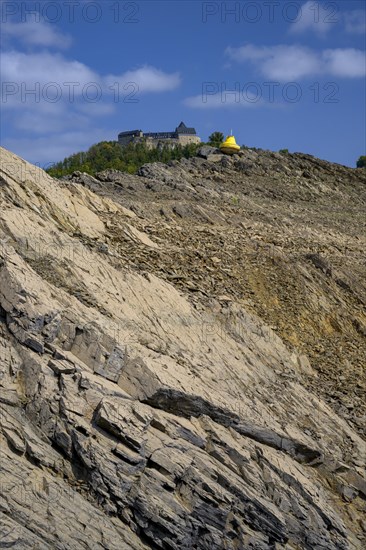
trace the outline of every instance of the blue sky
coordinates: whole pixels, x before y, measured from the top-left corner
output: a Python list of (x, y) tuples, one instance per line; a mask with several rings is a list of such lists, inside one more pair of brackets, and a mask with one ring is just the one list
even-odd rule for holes
[(172, 131), (181, 120), (193, 127), (204, 141), (212, 131), (233, 132), (240, 144), (274, 150), (287, 148), (292, 152), (301, 151), (352, 167), (366, 149), (365, 126), (365, 4), (362, 0), (305, 2), (272, 0), (229, 2), (201, 1), (108, 1), (71, 0), (19, 2), (1, 0), (1, 49), (2, 109), (1, 136), (3, 145), (32, 162), (45, 166), (100, 141), (116, 139), (119, 131), (134, 129), (149, 131)]

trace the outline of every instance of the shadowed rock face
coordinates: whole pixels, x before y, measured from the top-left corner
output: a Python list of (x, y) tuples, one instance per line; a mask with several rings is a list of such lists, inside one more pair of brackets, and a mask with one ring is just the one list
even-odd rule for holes
[(1, 148), (0, 174), (0, 510), (3, 526), (0, 547), (27, 549), (256, 549), (356, 549), (365, 547), (365, 451), (364, 426), (365, 354), (364, 217), (366, 178), (363, 171), (348, 169), (304, 155), (284, 155), (248, 150), (229, 158), (204, 149), (199, 158), (163, 165), (146, 165), (137, 177), (110, 171), (93, 177), (78, 173), (61, 183)]

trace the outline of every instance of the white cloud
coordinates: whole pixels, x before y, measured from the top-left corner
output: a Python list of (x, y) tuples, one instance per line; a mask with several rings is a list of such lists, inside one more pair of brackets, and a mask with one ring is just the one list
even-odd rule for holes
[(337, 76), (349, 78), (362, 77), (366, 75), (366, 58), (365, 53), (360, 50), (349, 48), (347, 49), (328, 49), (323, 52), (322, 57), (325, 66), (330, 74)]
[[(141, 102), (141, 94), (145, 93), (169, 91), (175, 89), (180, 83), (179, 73), (167, 73), (152, 66), (145, 66), (132, 71), (128, 71), (116, 77), (99, 74), (81, 62), (65, 58), (62, 54), (49, 52), (27, 53), (12, 50), (4, 52), (2, 59), (2, 69), (1, 106), (3, 110), (5, 124), (26, 137), (20, 140), (9, 140), (8, 146), (29, 159), (38, 160), (49, 159), (52, 155), (56, 161), (73, 152), (78, 148), (88, 148), (91, 144), (90, 134), (94, 131), (96, 117), (107, 117), (116, 112), (119, 102), (123, 102), (132, 91), (136, 91), (135, 98)], [(78, 145), (78, 130), (83, 127), (83, 141)], [(123, 89), (123, 85), (133, 81), (136, 86)], [(56, 152), (48, 151), (51, 140)], [(61, 142), (61, 136), (68, 136), (70, 141)], [(119, 85), (119, 91), (115, 86), (110, 88), (111, 82)], [(101, 134), (100, 139), (105, 138), (105, 134)]]
[(106, 83), (111, 86), (117, 82), (122, 89), (127, 83), (134, 83), (140, 93), (155, 92), (170, 91), (176, 89), (182, 81), (178, 72), (168, 74), (152, 66), (144, 66), (135, 70), (125, 72), (121, 75), (108, 75), (105, 79)]
[(318, 52), (305, 47), (296, 45), (258, 46), (249, 44), (238, 48), (227, 48), (226, 53), (232, 59), (238, 62), (252, 62), (266, 78), (282, 81), (295, 80), (321, 74), (348, 78), (363, 77), (366, 73), (366, 59), (365, 52), (351, 48), (345, 49), (329, 49)]
[(8, 21), (2, 24), (2, 32), (3, 38), (10, 39), (14, 38), (29, 46), (33, 46), (54, 47), (62, 49), (68, 48), (71, 44), (72, 40), (70, 36), (62, 33), (55, 28), (55, 26), (43, 20), (38, 21), (34, 21), (17, 22), (19, 23)]
[(4, 52), (2, 56), (2, 78), (3, 82), (11, 82), (26, 86), (30, 89), (35, 88), (36, 82), (43, 86), (52, 82), (61, 85), (67, 82), (74, 82), (80, 85), (75, 87), (75, 93), (81, 93), (83, 85), (92, 82), (97, 82), (101, 79), (97, 74), (82, 63), (74, 60), (68, 60), (58, 53), (43, 52), (33, 53), (25, 53), (13, 50)]
[[(23, 89), (25, 95), (26, 91), (41, 89), (40, 98), (44, 100), (49, 87), (51, 97), (57, 96), (57, 90), (61, 92), (63, 99), (72, 103), (75, 97), (98, 95), (98, 89), (104, 98), (114, 96), (117, 91), (124, 97), (134, 90), (122, 88), (129, 83), (134, 83), (136, 94), (169, 91), (176, 89), (182, 83), (179, 73), (166, 73), (152, 66), (144, 66), (135, 70), (129, 71), (117, 76), (113, 75), (104, 76), (97, 73), (84, 64), (74, 60), (69, 60), (58, 53), (43, 52), (33, 53), (25, 53), (17, 51), (9, 51), (3, 53), (2, 62), (2, 78), (4, 85), (2, 91), (8, 92), (4, 106), (13, 105), (14, 99), (20, 97)], [(12, 87), (19, 88), (19, 94), (11, 93)], [(28, 93), (26, 102), (31, 103), (32, 93)], [(119, 86), (114, 86), (115, 82)]]
[[(169, 73), (153, 66), (146, 65), (116, 74), (104, 74), (75, 59), (71, 59), (50, 48), (65, 49), (71, 44), (71, 39), (45, 20), (17, 23), (10, 21), (4, 24), (2, 30), (4, 48), (1, 65), (1, 106), (4, 115), (3, 120), (4, 127), (10, 128), (22, 138), (4, 140), (6, 146), (34, 162), (42, 162), (53, 158), (55, 162), (78, 150), (86, 149), (93, 143), (107, 138), (116, 139), (116, 133), (103, 130), (97, 132), (95, 119), (110, 116), (116, 112), (118, 104), (129, 100), (141, 101), (142, 94), (172, 91), (180, 85), (181, 78), (178, 72)], [(20, 44), (27, 47), (27, 51), (22, 51)]]
[(326, 33), (333, 28), (340, 20), (340, 16), (337, 9), (339, 9), (335, 3), (327, 3), (323, 5), (319, 2), (314, 2), (313, 0), (309, 0), (301, 6), (298, 19), (290, 26), (290, 32), (295, 33), (300, 33), (311, 30), (321, 35)]
[(308, 31), (312, 31), (320, 35), (324, 35), (337, 27), (344, 30), (349, 33), (354, 34), (362, 34), (366, 32), (366, 10), (359, 9), (347, 11), (340, 11), (339, 5), (334, 2), (328, 2), (323, 4), (318, 1), (309, 0), (301, 6), (298, 19), (290, 25), (290, 33), (295, 34), (299, 34)]
[[(140, 93), (159, 92), (174, 90), (180, 83), (179, 73), (166, 73), (154, 67), (147, 66), (116, 76), (105, 76), (97, 73), (84, 64), (74, 60), (67, 59), (58, 53), (42, 52), (28, 54), (16, 51), (7, 51), (2, 56), (2, 110), (13, 113), (13, 123), (17, 128), (38, 134), (45, 132), (51, 133), (67, 128), (76, 128), (85, 123), (85, 117), (109, 116), (115, 112), (118, 103), (127, 100), (141, 101)], [(131, 87), (128, 83), (134, 83)], [(112, 85), (117, 82), (117, 86)]]
[(226, 53), (234, 60), (239, 62), (248, 61), (252, 62), (259, 66), (261, 72), (268, 78), (283, 80), (294, 80), (310, 74), (319, 72), (320, 67), (319, 60), (314, 52), (302, 46), (290, 46), (282, 45), (270, 47), (262, 46), (257, 46), (249, 44), (239, 48), (227, 48)]

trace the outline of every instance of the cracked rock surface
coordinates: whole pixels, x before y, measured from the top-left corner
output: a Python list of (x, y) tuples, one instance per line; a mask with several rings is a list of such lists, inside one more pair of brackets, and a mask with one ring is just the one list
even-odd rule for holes
[[(111, 171), (93, 177), (78, 173), (61, 182), (1, 148), (0, 227), (0, 547), (26, 549), (154, 549), (191, 550), (300, 549), (349, 550), (366, 547), (366, 506), (364, 410), (365, 302), (362, 211), (365, 205), (366, 178), (363, 171), (348, 169), (303, 155), (281, 155), (249, 150), (230, 158), (209, 151), (198, 158), (165, 164), (145, 165), (136, 177)], [(336, 205), (342, 196), (342, 212)]]

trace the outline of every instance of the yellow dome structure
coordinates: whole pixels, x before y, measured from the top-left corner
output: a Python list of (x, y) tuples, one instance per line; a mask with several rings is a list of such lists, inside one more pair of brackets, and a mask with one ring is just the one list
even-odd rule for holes
[(227, 136), (225, 141), (220, 145), (220, 149), (223, 153), (231, 155), (238, 152), (240, 150), (240, 146), (236, 143), (235, 137), (232, 135), (228, 136)]

